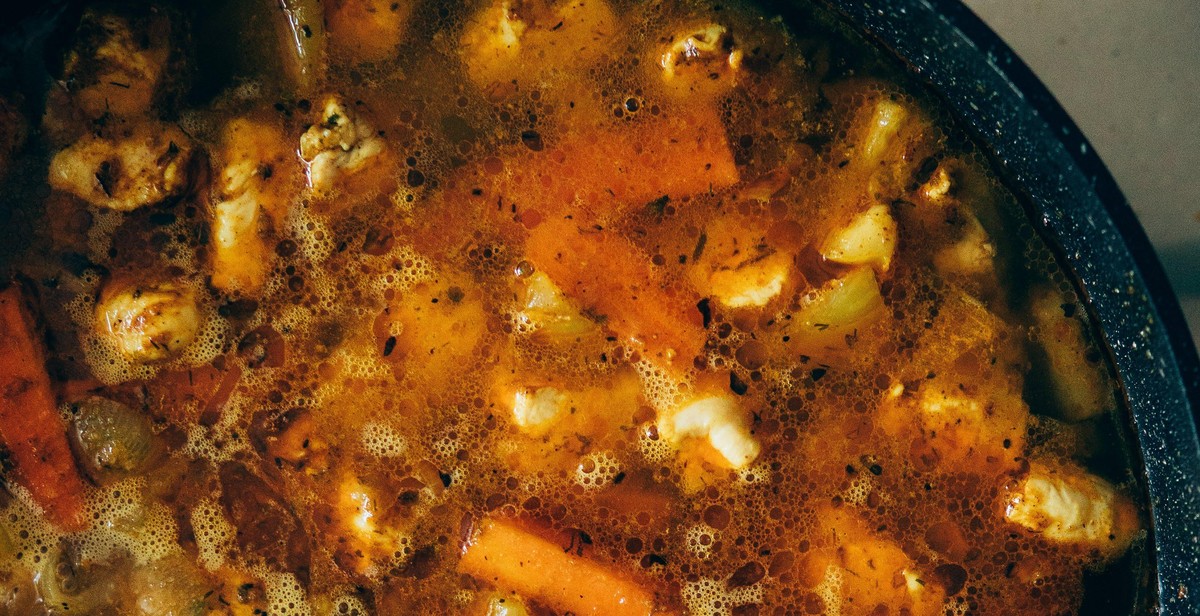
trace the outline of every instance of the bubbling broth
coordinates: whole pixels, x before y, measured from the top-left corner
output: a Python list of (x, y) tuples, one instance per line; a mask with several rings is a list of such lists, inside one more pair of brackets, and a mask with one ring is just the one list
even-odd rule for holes
[(7, 450), (0, 544), (1, 613), (198, 614), (1052, 614), (1114, 608), (1089, 579), (1134, 593), (1146, 554), (1144, 515), (1124, 439), (1121, 397), (1081, 296), (988, 160), (900, 70), (816, 7), (799, 7), (787, 21), (741, 3), (516, 0), (456, 4), (427, 0), (265, 0), (259, 3), (94, 5), (60, 14), (46, 51), (51, 75), (10, 83), (1, 104), (7, 272), (0, 301), (0, 435)]

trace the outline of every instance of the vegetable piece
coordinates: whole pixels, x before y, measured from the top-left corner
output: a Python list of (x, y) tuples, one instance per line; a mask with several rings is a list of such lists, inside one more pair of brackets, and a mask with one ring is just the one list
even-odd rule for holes
[(876, 204), (858, 215), (845, 226), (836, 230), (826, 238), (820, 249), (822, 256), (833, 262), (849, 265), (869, 265), (881, 274), (889, 270), (898, 240), (898, 228), (888, 206), (883, 204)]
[(688, 363), (699, 353), (706, 336), (700, 312), (696, 307), (698, 299), (689, 293), (666, 287), (650, 260), (619, 234), (605, 229), (581, 228), (572, 220), (551, 219), (531, 231), (526, 248), (529, 260), (588, 312), (603, 315), (607, 326), (623, 337), (640, 343), (653, 354), (669, 362), (677, 356)]
[(1140, 529), (1139, 516), (1133, 502), (1108, 482), (1073, 466), (1053, 467), (1041, 462), (1035, 462), (1030, 465), (1029, 473), (1008, 496), (1005, 514), (1006, 519), (1027, 529), (1052, 542), (1071, 545), (1102, 560), (1109, 560), (1125, 552)]
[(147, 616), (190, 616), (207, 613), (204, 608), (212, 590), (209, 580), (189, 557), (181, 551), (136, 568), (128, 583), (137, 599), (135, 613)]
[(686, 439), (693, 438), (705, 439), (724, 459), (728, 466), (735, 468), (743, 468), (753, 462), (760, 453), (761, 447), (750, 431), (746, 415), (733, 397), (723, 395), (704, 397), (687, 403), (670, 416), (661, 418), (658, 423), (659, 433), (677, 446)]
[(118, 563), (84, 562), (77, 546), (62, 540), (54, 554), (43, 555), (35, 576), (35, 583), (44, 605), (53, 606), (62, 613), (81, 614), (91, 613), (101, 607), (112, 603), (116, 590), (115, 583), (118, 578)]
[(190, 186), (193, 151), (192, 141), (177, 125), (144, 121), (121, 127), (116, 135), (107, 137), (89, 134), (56, 154), (50, 163), (48, 181), (52, 188), (70, 193), (96, 206), (124, 212), (159, 203), (182, 196)]
[(280, 19), (276, 20), (276, 32), (279, 37), (284, 54), (284, 63), (285, 71), (291, 81), (301, 93), (309, 92), (318, 85), (324, 75), (326, 59), (326, 50), (325, 16), (322, 0), (268, 0), (281, 11)]
[(76, 45), (65, 58), (62, 82), (69, 84), (72, 100), (88, 119), (96, 119), (104, 116), (131, 117), (144, 114), (149, 110), (167, 73), (167, 63), (171, 53), (170, 24), (164, 13), (157, 10), (141, 20), (87, 9), (81, 18)]
[(1045, 353), (1044, 380), (1050, 389), (1061, 417), (1072, 422), (1084, 421), (1116, 407), (1114, 391), (1109, 381), (1100, 351), (1088, 342), (1084, 312), (1080, 306), (1050, 288), (1044, 287), (1033, 291), (1029, 312), (1035, 325), (1036, 338)]
[(580, 314), (558, 287), (545, 273), (538, 271), (530, 275), (523, 281), (524, 291), (523, 307), (518, 316), (523, 324), (553, 340), (568, 341), (573, 340), (596, 329), (595, 323)]
[(148, 362), (166, 359), (179, 353), (192, 343), (200, 328), (202, 320), (192, 288), (173, 282), (146, 285), (124, 280), (109, 281), (101, 292), (95, 311), (96, 325), (99, 332), (111, 339), (118, 349), (132, 361)]
[(878, 164), (885, 156), (900, 128), (908, 118), (909, 112), (907, 108), (896, 101), (886, 98), (878, 101), (866, 126), (866, 133), (860, 145), (862, 156), (857, 163), (864, 166), (870, 166)]
[(82, 514), (84, 485), (73, 459), (62, 422), (59, 418), (46, 369), (44, 352), (35, 333), (34, 323), (18, 286), (12, 285), (0, 292), (0, 436), (11, 453), (19, 479), (52, 522), (66, 530), (77, 530), (85, 524)]
[(537, 434), (545, 432), (554, 422), (568, 411), (568, 398), (556, 388), (547, 386), (532, 390), (527, 388), (518, 390), (514, 395), (512, 412), (515, 423), (524, 431), (531, 434)]
[(511, 520), (485, 519), (466, 546), (459, 564), (460, 571), (501, 588), (510, 589), (557, 609), (581, 615), (588, 614), (612, 616), (645, 616), (654, 613), (654, 598), (652, 593), (598, 563), (565, 550), (559, 545), (518, 527)]
[(617, 19), (606, 0), (497, 0), (475, 15), (467, 24), (459, 44), (460, 52), (471, 80), (481, 87), (538, 77), (554, 70), (568, 72), (584, 69), (602, 55), (617, 31)]
[(841, 277), (830, 281), (803, 299), (801, 308), (791, 315), (790, 322), (783, 332), (790, 336), (789, 348), (801, 354), (819, 355), (824, 351), (844, 351), (849, 345), (846, 337), (853, 334), (857, 329), (872, 325), (882, 312), (883, 302), (878, 281), (872, 269), (868, 267), (858, 267)]
[(274, 255), (267, 242), (282, 225), (297, 186), (300, 169), (294, 150), (279, 126), (272, 122), (249, 118), (236, 118), (225, 127), (222, 146), (217, 156), (223, 168), (219, 177), (217, 199), (212, 215), (212, 285), (223, 291), (253, 295), (263, 286)]
[(325, 18), (331, 47), (337, 52), (343, 52), (352, 62), (379, 61), (395, 55), (413, 9), (414, 0), (325, 0)]
[(73, 405), (75, 416), (72, 433), (73, 441), (80, 456), (81, 464), (92, 478), (99, 481), (138, 473), (145, 470), (154, 446), (154, 437), (148, 417), (118, 402), (97, 396), (93, 396)]
[(529, 611), (521, 600), (512, 594), (504, 594), (493, 592), (485, 595), (477, 599), (472, 609), (469, 613), (481, 616), (529, 616)]

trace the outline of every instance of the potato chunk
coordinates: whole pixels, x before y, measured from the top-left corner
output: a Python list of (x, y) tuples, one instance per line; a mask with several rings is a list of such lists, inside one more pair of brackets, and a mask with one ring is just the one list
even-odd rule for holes
[(1044, 286), (1034, 291), (1029, 310), (1035, 326), (1035, 335), (1045, 353), (1046, 381), (1050, 388), (1060, 416), (1069, 421), (1083, 421), (1115, 408), (1114, 390), (1110, 382), (1100, 353), (1087, 340), (1087, 327), (1081, 307), (1069, 301), (1062, 294)]
[(898, 243), (898, 228), (888, 206), (883, 204), (876, 204), (853, 218), (847, 225), (836, 230), (826, 238), (820, 249), (821, 254), (830, 261), (850, 265), (870, 265), (880, 274), (888, 271)]
[(120, 128), (114, 137), (88, 135), (55, 155), (49, 167), (49, 184), (55, 189), (70, 193), (96, 206), (121, 211), (130, 211), (182, 196), (189, 188), (193, 147), (192, 140), (175, 125), (156, 122), (140, 122)]
[(733, 35), (725, 25), (714, 23), (706, 23), (677, 36), (662, 50), (658, 60), (663, 81), (669, 88), (691, 94), (733, 84), (740, 73), (743, 52), (735, 43)]
[(112, 341), (118, 349), (132, 361), (143, 362), (162, 360), (176, 355), (192, 343), (201, 327), (202, 320), (193, 289), (181, 283), (171, 282), (148, 284), (120, 280), (109, 282), (101, 292), (95, 311), (96, 326), (100, 333)]
[(1072, 466), (1055, 467), (1041, 462), (1033, 462), (1028, 474), (1008, 496), (1005, 514), (1006, 519), (1031, 531), (1052, 542), (1071, 545), (1104, 560), (1117, 557), (1129, 547), (1140, 528), (1137, 511), (1131, 500), (1106, 481)]

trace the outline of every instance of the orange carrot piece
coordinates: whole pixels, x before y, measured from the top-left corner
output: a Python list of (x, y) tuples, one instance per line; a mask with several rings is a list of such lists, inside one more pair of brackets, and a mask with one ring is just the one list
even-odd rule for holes
[(82, 514), (84, 485), (67, 441), (64, 426), (58, 414), (45, 364), (44, 352), (35, 336), (34, 324), (19, 287), (13, 285), (0, 292), (0, 437), (8, 448), (16, 465), (18, 477), (52, 521), (64, 529), (77, 530), (85, 524)]
[(579, 227), (575, 220), (551, 219), (540, 224), (530, 232), (526, 247), (527, 256), (536, 268), (546, 273), (567, 295), (580, 303), (585, 310), (603, 315), (612, 330), (623, 337), (638, 341), (651, 353), (669, 362), (677, 357), (688, 363), (700, 352), (706, 337), (697, 303), (699, 298), (689, 292), (666, 288), (648, 258), (625, 239), (610, 231)]
[(459, 564), (460, 571), (501, 588), (541, 601), (554, 608), (579, 615), (632, 616), (646, 616), (654, 613), (654, 595), (631, 581), (612, 572), (602, 565), (564, 550), (561, 546), (522, 529), (507, 521), (489, 519), (483, 522), (480, 530), (466, 547)]

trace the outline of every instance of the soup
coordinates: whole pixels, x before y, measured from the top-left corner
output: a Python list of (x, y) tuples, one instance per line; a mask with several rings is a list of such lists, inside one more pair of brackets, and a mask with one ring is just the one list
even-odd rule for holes
[(0, 435), (7, 450), (0, 551), (6, 613), (193, 614), (872, 614), (1063, 613), (1114, 608), (1092, 579), (1131, 594), (1146, 554), (1143, 514), (1123, 439), (1120, 396), (1080, 295), (985, 156), (894, 66), (815, 7), (783, 20), (741, 4), (523, 0), (470, 3), (288, 0), (203, 7), (134, 4), (66, 10), (49, 23), (49, 74), (14, 79), (2, 104), (6, 276), (0, 296)]

